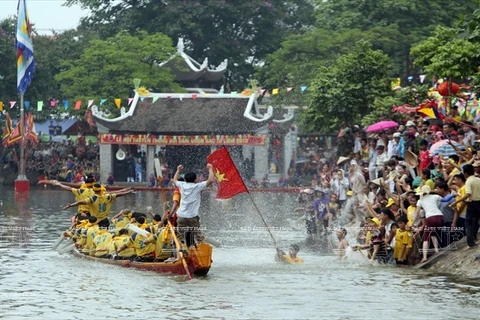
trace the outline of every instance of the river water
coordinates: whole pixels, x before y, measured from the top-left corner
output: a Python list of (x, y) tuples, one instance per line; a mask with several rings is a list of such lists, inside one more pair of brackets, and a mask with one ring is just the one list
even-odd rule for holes
[[(0, 319), (7, 319), (221, 319), (363, 319), (372, 318), (383, 319), (401, 317), (407, 319), (479, 319), (480, 295), (480, 282), (466, 281), (443, 275), (434, 275), (424, 271), (386, 267), (376, 267), (366, 264), (362, 257), (353, 257), (350, 263), (337, 263), (332, 255), (303, 250), (299, 254), (306, 262), (302, 265), (285, 265), (274, 262), (274, 249), (261, 221), (247, 195), (239, 195), (233, 200), (220, 202), (207, 193), (203, 194), (201, 212), (202, 226), (209, 236), (222, 243), (222, 247), (214, 249), (213, 265), (207, 278), (187, 281), (184, 276), (165, 275), (111, 266), (84, 260), (50, 250), (51, 245), (66, 226), (74, 211), (62, 211), (61, 206), (73, 201), (73, 196), (67, 192), (42, 188), (31, 190), (28, 199), (15, 198), (11, 187), (2, 187), (0, 193)], [(288, 194), (265, 194), (253, 193), (253, 197), (267, 221), (274, 228), (274, 235), (285, 250), (291, 242), (301, 243), (305, 238), (305, 229), (295, 225), (289, 217), (295, 206), (295, 196)], [(114, 206), (115, 213), (126, 207), (139, 211), (149, 204), (160, 209), (160, 194), (155, 192), (139, 192), (117, 200)]]

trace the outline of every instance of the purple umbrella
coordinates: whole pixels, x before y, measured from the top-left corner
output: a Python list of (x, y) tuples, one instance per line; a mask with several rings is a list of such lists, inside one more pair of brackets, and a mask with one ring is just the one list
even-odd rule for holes
[(366, 131), (367, 133), (370, 132), (374, 132), (381, 131), (398, 127), (399, 125), (397, 122), (393, 121), (383, 121), (379, 122), (369, 126)]

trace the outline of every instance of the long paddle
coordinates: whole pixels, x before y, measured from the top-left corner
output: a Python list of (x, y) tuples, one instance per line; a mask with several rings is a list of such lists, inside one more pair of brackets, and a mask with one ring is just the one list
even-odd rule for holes
[[(181, 249), (180, 243), (175, 233), (174, 227), (173, 226), (168, 217), (167, 219), (167, 225), (172, 235), (177, 251), (177, 257), (181, 259), (183, 265), (189, 280), (193, 280), (186, 260)], [(162, 184), (163, 177), (161, 175), (161, 171), (159, 167), (159, 161), (157, 166), (156, 164), (156, 168), (158, 179), (160, 183), (163, 202), (163, 213), (165, 213), (165, 206), (167, 202), (165, 191)]]

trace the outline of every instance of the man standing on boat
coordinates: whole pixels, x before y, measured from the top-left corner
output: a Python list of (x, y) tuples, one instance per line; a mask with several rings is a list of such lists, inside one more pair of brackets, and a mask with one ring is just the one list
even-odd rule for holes
[[(179, 232), (179, 238), (189, 246), (196, 242), (197, 242), (200, 229), (200, 223), (198, 215), (201, 201), (201, 191), (212, 184), (215, 178), (215, 175), (213, 171), (213, 166), (210, 164), (206, 164), (209, 171), (208, 180), (198, 183), (195, 182), (197, 178), (195, 172), (189, 172), (184, 175), (184, 182), (179, 181), (180, 174), (183, 169), (183, 165), (179, 165), (173, 178), (173, 182), (180, 190), (181, 197), (180, 206), (177, 212), (177, 229)], [(191, 238), (187, 240), (185, 236), (187, 232), (191, 232)]]

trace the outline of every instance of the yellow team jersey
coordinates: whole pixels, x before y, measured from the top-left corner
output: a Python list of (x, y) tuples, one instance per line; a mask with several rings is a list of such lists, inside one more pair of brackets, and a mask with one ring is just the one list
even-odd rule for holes
[(128, 246), (134, 248), (137, 256), (141, 257), (142, 256), (151, 255), (149, 254), (154, 254), (155, 250), (155, 245), (156, 244), (152, 243), (145, 245), (144, 241), (148, 239), (145, 237), (139, 234), (135, 233), (129, 238), (128, 245)]
[(98, 257), (103, 256), (109, 253), (109, 249), (112, 241), (112, 234), (105, 229), (100, 229), (96, 234), (93, 241), (93, 250), (91, 250), (91, 254), (93, 254)]
[(365, 244), (370, 244), (372, 236), (372, 233), (373, 232), (369, 231), (366, 233)]
[(97, 223), (107, 218), (111, 210), (111, 207), (116, 198), (116, 194), (108, 194), (98, 195), (96, 194), (86, 199), (89, 206), (90, 214), (97, 218)]
[[(122, 236), (118, 236), (114, 237), (109, 247), (109, 253), (112, 254), (124, 245), (128, 245), (130, 237), (127, 235), (120, 235)], [(131, 257), (135, 255), (135, 249), (131, 247), (129, 247), (124, 250), (118, 253), (118, 256), (125, 258), (127, 258)]]
[[(466, 210), (467, 206), (463, 204), (465, 203), (464, 202), (456, 203), (457, 209), (459, 212), (459, 217), (465, 218), (466, 216)], [(466, 187), (465, 185), (458, 189), (458, 194), (455, 200), (458, 200), (465, 196), (466, 192)], [(461, 213), (460, 210), (462, 209), (463, 206), (463, 209)]]
[(425, 181), (424, 185), (425, 185), (429, 186), (431, 190), (434, 190), (435, 189), (435, 185), (432, 179), (429, 179)]
[(412, 248), (413, 240), (413, 236), (411, 232), (410, 231), (397, 229), (395, 237), (394, 255), (395, 256), (393, 257), (399, 261), (404, 261), (407, 259), (407, 255), (408, 249)]
[[(86, 199), (96, 194), (94, 192), (91, 188), (84, 188), (86, 189), (81, 188), (77, 189), (72, 188), (71, 191), (74, 194), (76, 201), (81, 201)], [(77, 212), (90, 212), (90, 209), (88, 205), (79, 205), (78, 208)]]
[(291, 264), (300, 264), (304, 263), (304, 260), (301, 258), (297, 257), (293, 259), (289, 256), (291, 255), (283, 255), (282, 257), (282, 261)]
[(148, 228), (152, 231), (153, 234), (156, 234), (158, 232), (159, 228), (159, 222), (155, 221), (152, 221), (152, 222), (148, 224)]
[(171, 256), (172, 248), (173, 250), (172, 241), (172, 237), (170, 232), (168, 228), (162, 228), (156, 235), (155, 253), (155, 257), (160, 260), (167, 259)]
[(175, 210), (175, 212), (178, 211), (180, 204), (181, 198), (181, 194), (179, 188), (175, 188), (173, 196), (173, 200), (172, 203), (175, 202), (177, 202), (177, 206)]
[(83, 252), (89, 254), (90, 254), (91, 250), (94, 249), (94, 244), (93, 244), (96, 233), (99, 231), (99, 228), (97, 224), (94, 225), (87, 228), (86, 227), (86, 232), (84, 233), (85, 243), (83, 247)]
[(114, 224), (115, 228), (115, 233), (118, 234), (118, 233), (121, 229), (125, 229), (130, 222), (130, 218), (127, 216), (122, 216), (116, 219), (112, 219), (112, 224)]
[(407, 209), (407, 220), (408, 218), (407, 226), (410, 227), (413, 225), (414, 219), (414, 214), (416, 210), (416, 207), (410, 205)]

